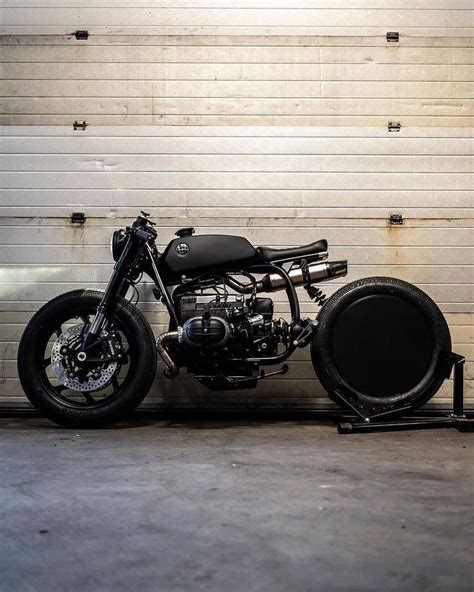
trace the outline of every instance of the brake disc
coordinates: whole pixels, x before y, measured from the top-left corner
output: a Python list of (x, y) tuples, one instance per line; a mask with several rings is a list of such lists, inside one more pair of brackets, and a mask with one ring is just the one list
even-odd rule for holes
[[(69, 349), (72, 342), (76, 340), (80, 336), (83, 326), (79, 324), (69, 328), (57, 338), (52, 347), (51, 362), (51, 366), (56, 377), (60, 383), (68, 388), (76, 391), (85, 392), (95, 391), (101, 389), (109, 383), (117, 369), (118, 364), (114, 361), (105, 363), (101, 367), (99, 373), (95, 368), (93, 374), (85, 376), (82, 381), (76, 376), (69, 376), (65, 361), (66, 356), (60, 351), (65, 347)], [(103, 331), (100, 337), (106, 337), (107, 333)]]

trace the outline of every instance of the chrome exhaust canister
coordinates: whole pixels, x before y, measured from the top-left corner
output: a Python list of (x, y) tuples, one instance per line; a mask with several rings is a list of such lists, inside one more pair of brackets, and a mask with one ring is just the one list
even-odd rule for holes
[[(306, 283), (315, 283), (347, 275), (347, 260), (316, 263), (308, 266), (306, 274), (301, 267), (295, 268), (289, 271), (289, 276), (295, 286), (300, 286)], [(259, 283), (263, 289), (257, 291), (272, 292), (281, 290), (286, 288), (286, 282), (284, 278), (277, 273), (271, 273), (264, 276)]]

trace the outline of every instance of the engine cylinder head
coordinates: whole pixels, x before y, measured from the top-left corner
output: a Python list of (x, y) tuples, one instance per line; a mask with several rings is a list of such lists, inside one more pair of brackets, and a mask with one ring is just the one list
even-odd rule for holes
[(224, 346), (230, 338), (231, 330), (229, 323), (225, 319), (215, 316), (208, 317), (203, 316), (201, 317), (194, 317), (187, 320), (182, 327), (182, 334), (183, 342), (192, 347), (201, 348), (218, 348)]

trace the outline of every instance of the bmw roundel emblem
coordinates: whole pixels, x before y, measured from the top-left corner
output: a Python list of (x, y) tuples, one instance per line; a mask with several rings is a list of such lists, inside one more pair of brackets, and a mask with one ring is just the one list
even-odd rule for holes
[(179, 243), (175, 248), (177, 254), (181, 256), (185, 256), (189, 253), (190, 249), (187, 243)]

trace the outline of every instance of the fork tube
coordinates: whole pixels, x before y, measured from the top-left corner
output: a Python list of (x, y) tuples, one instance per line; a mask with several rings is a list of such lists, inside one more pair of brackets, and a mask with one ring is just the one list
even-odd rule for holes
[(83, 349), (89, 345), (101, 331), (105, 322), (111, 305), (114, 301), (116, 295), (121, 293), (125, 276), (126, 260), (132, 248), (132, 241), (129, 240), (119, 260), (115, 265), (111, 277), (97, 309), (96, 315), (89, 330), (85, 336), (82, 347)]
[(94, 338), (98, 335), (103, 327), (112, 301), (115, 295), (119, 293), (124, 279), (123, 271), (120, 269), (114, 269), (113, 273), (105, 292), (97, 309), (96, 315), (86, 336), (83, 343), (83, 347), (85, 347), (91, 343)]

